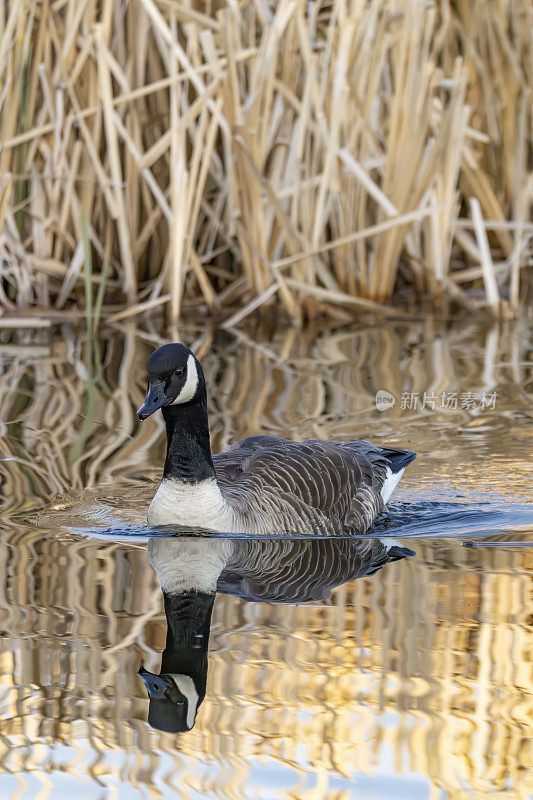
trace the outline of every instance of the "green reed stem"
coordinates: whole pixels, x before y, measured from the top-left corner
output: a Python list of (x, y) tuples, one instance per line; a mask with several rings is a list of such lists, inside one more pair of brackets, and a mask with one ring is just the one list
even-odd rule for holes
[(87, 220), (83, 212), (81, 221), (84, 252), (84, 266), (85, 288), (85, 302), (86, 324), (90, 347), (92, 346), (93, 330), (93, 312), (92, 289), (91, 281), (93, 269), (91, 248)]

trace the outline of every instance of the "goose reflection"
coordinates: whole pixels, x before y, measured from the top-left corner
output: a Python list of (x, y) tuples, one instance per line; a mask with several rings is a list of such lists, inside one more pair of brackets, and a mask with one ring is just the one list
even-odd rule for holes
[(152, 673), (141, 666), (138, 673), (144, 682), (149, 696), (148, 724), (159, 730), (176, 733), (187, 731), (193, 727), (199, 707), (205, 697), (208, 667), (208, 647), (212, 610), (217, 592), (234, 595), (248, 601), (298, 603), (323, 600), (329, 597), (333, 589), (348, 581), (376, 573), (387, 563), (415, 555), (413, 551), (394, 540), (361, 538), (356, 539), (268, 540), (215, 540), (211, 538), (169, 538), (151, 538), (148, 543), (148, 556), (162, 586), (167, 627), (167, 636), (159, 674)]

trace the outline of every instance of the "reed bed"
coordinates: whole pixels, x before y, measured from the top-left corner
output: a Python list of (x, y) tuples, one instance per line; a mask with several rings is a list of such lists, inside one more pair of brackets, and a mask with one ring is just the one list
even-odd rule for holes
[(5, 314), (34, 308), (58, 315), (84, 310), (90, 318), (116, 320), (162, 306), (170, 322), (178, 322), (184, 308), (205, 310), (231, 326), (264, 308), (274, 308), (296, 322), (320, 314), (388, 313), (405, 306), (405, 298), (488, 309), (495, 314), (515, 312), (527, 295), (523, 269), (532, 263), (533, 141), (533, 8), (528, 0), (443, 0), (437, 4), (418, 0), (230, 2), (171, 2), (167, 0), (13, 0), (0, 6), (0, 304)]

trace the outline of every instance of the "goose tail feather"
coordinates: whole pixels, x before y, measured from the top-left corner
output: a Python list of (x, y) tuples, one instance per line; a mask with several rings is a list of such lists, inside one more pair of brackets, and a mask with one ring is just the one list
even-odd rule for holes
[(385, 478), (381, 490), (381, 494), (385, 504), (390, 497), (400, 480), (406, 467), (416, 458), (416, 453), (412, 451), (387, 448), (380, 448), (380, 454), (387, 458), (388, 464)]
[(404, 469), (416, 458), (416, 453), (413, 451), (388, 448), (380, 448), (381, 452), (389, 462), (392, 473), (395, 474)]
[(387, 555), (390, 561), (394, 561), (409, 557), (415, 556), (415, 551), (399, 543), (396, 543), (387, 549)]

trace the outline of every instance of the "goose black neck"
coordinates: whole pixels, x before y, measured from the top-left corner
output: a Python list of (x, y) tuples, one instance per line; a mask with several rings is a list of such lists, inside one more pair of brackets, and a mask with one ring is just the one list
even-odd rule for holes
[(205, 692), (208, 664), (208, 648), (212, 610), (216, 595), (191, 591), (175, 595), (164, 593), (165, 614), (167, 619), (167, 636), (165, 649), (162, 656), (161, 673), (186, 674), (191, 676), (201, 697)]
[(188, 403), (163, 407), (163, 415), (166, 423), (167, 441), (167, 450), (163, 478), (171, 478), (187, 483), (193, 484), (203, 480), (215, 477), (215, 473), (211, 453), (206, 399), (204, 395)]

